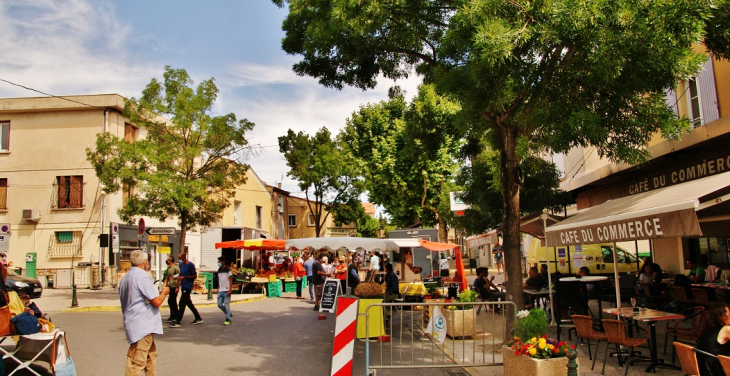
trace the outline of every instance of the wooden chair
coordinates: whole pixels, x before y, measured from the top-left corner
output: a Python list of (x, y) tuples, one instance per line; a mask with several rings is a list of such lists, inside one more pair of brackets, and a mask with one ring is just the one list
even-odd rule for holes
[[(632, 338), (626, 336), (625, 324), (623, 321), (610, 319), (603, 319), (602, 321), (609, 344), (614, 344), (618, 353), (620, 354), (620, 346), (625, 346), (630, 348), (629, 353), (626, 361), (625, 372), (624, 376), (628, 374), (628, 369), (631, 363), (631, 357), (633, 356), (635, 348), (640, 346), (647, 345), (649, 339), (645, 338)], [(609, 345), (607, 345), (603, 365), (602, 374), (605, 374), (605, 366), (608, 355), (608, 351)], [(619, 355), (619, 365), (621, 360)]]
[[(701, 313), (691, 318), (693, 324), (689, 327), (685, 327), (681, 326), (682, 322), (686, 321), (687, 319), (679, 321), (675, 325), (675, 329), (673, 335), (673, 342), (696, 343), (700, 336), (706, 329), (706, 325), (709, 320), (707, 311), (703, 309)], [(672, 364), (675, 364), (676, 352), (673, 348), (672, 360)]]
[(672, 286), (672, 294), (674, 298), (677, 310), (680, 311), (697, 305), (694, 300), (688, 297), (686, 288), (681, 286)]
[[(571, 315), (576, 329), (576, 337), (587, 340), (588, 346), (589, 359), (593, 359), (591, 370), (595, 369), (594, 368), (601, 341), (607, 341), (608, 339), (606, 334), (601, 332), (595, 331), (593, 327), (594, 319), (589, 316), (583, 315)], [(590, 341), (592, 340), (596, 341), (596, 348), (595, 355), (591, 355)]]
[(700, 373), (696, 354), (693, 350), (692, 346), (687, 345), (679, 342), (673, 342), (674, 347), (679, 357), (682, 368), (685, 374), (692, 376), (698, 376)]
[(691, 290), (694, 297), (695, 304), (700, 305), (704, 307), (708, 307), (712, 304), (711, 303), (709, 296), (708, 290), (703, 288), (692, 288)]
[(730, 375), (730, 357), (719, 355), (717, 358), (722, 366), (724, 371), (726, 375)]
[(700, 315), (706, 310), (702, 306), (698, 306), (681, 312), (679, 313), (686, 318), (676, 321), (668, 322), (665, 327), (664, 354), (666, 356), (667, 343), (669, 343), (668, 339), (671, 334), (676, 341), (676, 333), (678, 328), (681, 328), (686, 331), (693, 331), (691, 330), (699, 331), (701, 329), (701, 319)]

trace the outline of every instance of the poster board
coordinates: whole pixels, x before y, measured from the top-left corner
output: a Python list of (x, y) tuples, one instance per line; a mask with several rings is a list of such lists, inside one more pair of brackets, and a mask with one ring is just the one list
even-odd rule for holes
[(320, 300), (319, 312), (329, 311), (327, 312), (334, 313), (336, 308), (336, 298), (339, 293), (341, 293), (340, 288), (340, 283), (338, 279), (328, 278), (324, 281), (323, 287), (322, 296)]

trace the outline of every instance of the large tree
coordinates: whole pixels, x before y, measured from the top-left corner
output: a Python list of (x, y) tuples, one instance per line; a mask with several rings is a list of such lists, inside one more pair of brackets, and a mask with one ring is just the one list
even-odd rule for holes
[(298, 180), (298, 186), (305, 194), (309, 211), (314, 218), (316, 237), (322, 236), (322, 231), (330, 214), (334, 215), (333, 219), (337, 224), (355, 222), (365, 214), (359, 198), (363, 188), (358, 165), (349, 154), (342, 151), (342, 146), (337, 140), (333, 140), (330, 133), (326, 128), (322, 128), (313, 136), (309, 136), (303, 132), (296, 133), (290, 129), (287, 134), (278, 138), (280, 151), (284, 156), (290, 169), (287, 175)]
[(391, 79), (406, 77), (414, 69), (435, 85), (441, 94), (449, 94), (460, 101), (465, 115), (472, 118), (472, 124), (487, 124), (485, 135), (500, 156), (500, 179), (502, 183), (504, 240), (508, 297), (521, 309), (523, 305), (519, 243), (521, 161), (518, 144), (540, 151), (568, 151), (571, 147), (593, 145), (602, 157), (636, 163), (646, 157), (645, 145), (657, 131), (669, 138), (677, 138), (688, 122), (677, 121), (662, 99), (664, 90), (697, 71), (704, 57), (692, 53), (691, 45), (701, 39), (703, 26), (710, 13), (711, 0), (664, 1), (606, 0), (561, 0), (536, 2), (528, 0), (376, 0), (365, 2), (345, 0), (272, 0), (280, 6), (288, 5), (289, 13), (282, 27), (287, 34), (281, 43), (285, 52), (303, 56), (293, 67), (298, 74), (316, 77), (322, 85), (338, 88), (351, 85), (365, 89), (374, 87), (380, 74)]
[(397, 88), (391, 91), (390, 99), (379, 103), (364, 105), (349, 118), (340, 136), (349, 151), (362, 162), (369, 198), (374, 204), (382, 205), (391, 218), (391, 223), (404, 228), (419, 223), (427, 227), (438, 223), (440, 240), (446, 242), (447, 230), (450, 219), (449, 192), (454, 189), (453, 179), (458, 165), (456, 159), (460, 142), (459, 132), (456, 126), (456, 115), (461, 108), (456, 103), (436, 94), (432, 85), (422, 85), (412, 101), (407, 103), (402, 92)]
[(136, 216), (146, 216), (164, 220), (171, 217), (177, 218), (181, 229), (181, 250), (185, 243), (186, 232), (196, 226), (207, 226), (220, 219), (222, 210), (229, 205), (236, 186), (244, 183), (248, 166), (241, 162), (249, 150), (245, 132), (253, 128), (254, 124), (245, 119), (238, 121), (234, 113), (214, 117), (212, 109), (218, 90), (212, 78), (201, 82), (196, 88), (192, 87), (193, 81), (184, 69), (173, 69), (167, 66), (163, 75), (163, 83), (153, 78), (138, 99), (132, 98), (125, 101), (124, 114), (132, 124), (143, 130), (147, 135), (135, 141), (120, 138), (110, 133), (98, 134), (95, 150), (87, 149), (87, 156), (102, 184), (104, 193), (115, 193), (124, 187), (127, 203), (117, 211), (122, 219), (130, 223)]

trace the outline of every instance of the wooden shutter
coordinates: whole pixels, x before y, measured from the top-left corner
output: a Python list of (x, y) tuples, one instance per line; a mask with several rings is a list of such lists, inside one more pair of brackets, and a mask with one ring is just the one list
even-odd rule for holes
[(69, 202), (69, 206), (73, 208), (83, 208), (83, 176), (70, 176)]
[(715, 82), (713, 62), (712, 57), (709, 57), (703, 66), (702, 70), (697, 77), (697, 83), (700, 95), (703, 125), (719, 119), (719, 112), (716, 87)]
[(67, 194), (68, 184), (68, 176), (58, 176), (57, 179), (58, 203), (58, 208), (64, 208), (68, 207), (68, 198)]
[(6, 210), (7, 208), (7, 189), (8, 185), (7, 182), (7, 178), (0, 178), (0, 210)]

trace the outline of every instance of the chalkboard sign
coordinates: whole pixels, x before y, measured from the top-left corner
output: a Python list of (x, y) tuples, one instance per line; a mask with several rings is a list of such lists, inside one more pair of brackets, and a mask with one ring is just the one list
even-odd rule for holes
[(329, 278), (324, 281), (322, 296), (320, 302), (320, 312), (327, 311), (331, 313), (335, 313), (336, 303), (336, 298), (340, 289), (340, 283), (338, 279)]

